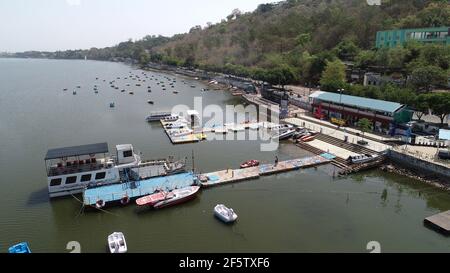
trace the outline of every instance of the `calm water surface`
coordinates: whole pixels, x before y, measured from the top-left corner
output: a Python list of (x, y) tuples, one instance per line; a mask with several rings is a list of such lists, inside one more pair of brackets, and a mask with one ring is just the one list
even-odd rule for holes
[[(282, 144), (277, 152), (261, 152), (259, 141), (214, 141), (188, 145), (172, 146), (160, 126), (147, 124), (143, 118), (152, 111), (167, 110), (179, 103), (193, 106), (193, 96), (203, 96), (203, 104), (236, 104), (240, 101), (224, 91), (201, 92), (202, 84), (190, 79), (177, 78), (176, 89), (180, 94), (172, 94), (170, 86), (165, 92), (153, 81), (148, 81), (138, 88), (132, 80), (123, 80), (131, 71), (136, 74), (142, 72), (126, 65), (109, 62), (0, 59), (0, 186), (0, 252), (6, 252), (9, 246), (20, 241), (29, 241), (33, 252), (67, 252), (66, 245), (68, 241), (80, 241), (83, 252), (105, 252), (107, 235), (115, 231), (125, 232), (130, 252), (367, 252), (366, 246), (369, 241), (379, 241), (384, 252), (448, 252), (450, 245), (449, 239), (423, 226), (423, 218), (450, 208), (449, 194), (404, 177), (375, 171), (367, 172), (340, 179), (332, 179), (333, 166), (325, 166), (204, 190), (197, 199), (184, 205), (153, 212), (137, 213), (134, 206), (107, 209), (109, 213), (80, 213), (81, 204), (72, 197), (49, 202), (47, 195), (44, 159), (46, 149), (108, 141), (111, 151), (116, 144), (131, 143), (148, 158), (165, 157), (169, 155), (184, 158), (194, 151), (196, 170), (204, 172), (239, 166), (240, 162), (253, 158), (271, 162), (276, 154), (282, 159), (309, 156), (309, 153), (289, 144)], [(234, 226), (223, 225), (213, 217), (212, 209), (218, 203), (224, 203), (234, 208), (240, 217)], [(119, 90), (111, 89), (109, 82), (117, 78)], [(165, 81), (164, 73), (148, 72)], [(71, 94), (77, 85), (81, 86), (76, 97)], [(93, 88), (96, 83), (99, 87), (99, 94), (94, 94)], [(115, 101), (116, 109), (109, 109), (109, 103)], [(154, 107), (147, 104), (148, 99), (156, 101)], [(147, 85), (151, 85), (153, 92), (147, 94)], [(135, 91), (135, 96), (128, 95), (128, 91)], [(119, 92), (123, 88), (127, 89), (126, 93)]]

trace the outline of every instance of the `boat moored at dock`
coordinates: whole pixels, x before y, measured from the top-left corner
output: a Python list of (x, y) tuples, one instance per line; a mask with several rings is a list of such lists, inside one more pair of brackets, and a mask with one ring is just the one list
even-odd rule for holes
[(295, 129), (285, 129), (281, 130), (276, 134), (272, 136), (272, 139), (283, 140), (288, 139), (294, 135), (296, 131)]
[(45, 158), (47, 173), (48, 190), (51, 198), (76, 194), (81, 192), (87, 187), (92, 186), (100, 186), (120, 182), (120, 172), (125, 169), (139, 166), (141, 159), (139, 155), (135, 153), (132, 144), (116, 145), (116, 158), (109, 156), (108, 143), (99, 143), (94, 144), (77, 146), (54, 149), (49, 150)]
[(140, 207), (152, 207), (157, 203), (161, 201), (166, 200), (170, 195), (171, 194), (165, 191), (159, 191), (159, 192), (140, 198), (136, 200), (136, 204)]
[(240, 168), (245, 169), (243, 168), (247, 168), (259, 166), (260, 162), (257, 160), (250, 160), (245, 162), (240, 165)]
[(153, 208), (159, 209), (175, 205), (186, 202), (195, 198), (201, 187), (197, 186), (191, 186), (185, 188), (173, 190), (169, 195), (168, 198), (155, 204)]
[(171, 112), (154, 112), (150, 114), (150, 115), (146, 117), (146, 121), (149, 122), (154, 122), (159, 121), (167, 117), (173, 116)]
[(355, 164), (360, 164), (369, 162), (377, 160), (379, 157), (378, 155), (364, 154), (361, 155), (351, 156), (346, 160), (350, 163)]
[[(176, 174), (185, 171), (185, 162), (180, 161), (176, 161), (171, 157), (166, 159), (142, 160), (140, 153), (135, 152), (131, 144), (116, 145), (116, 152), (114, 156), (109, 156), (108, 143), (99, 143), (95, 144), (71, 147), (49, 150), (45, 159), (47, 170), (48, 189), (50, 198), (76, 194), (81, 193), (87, 188), (91, 188), (130, 181), (137, 181), (143, 179), (148, 179), (154, 177)], [(99, 204), (101, 207), (105, 204)]]

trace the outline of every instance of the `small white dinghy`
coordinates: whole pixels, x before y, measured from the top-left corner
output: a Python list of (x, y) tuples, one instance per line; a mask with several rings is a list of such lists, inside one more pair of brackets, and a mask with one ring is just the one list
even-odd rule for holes
[(236, 213), (231, 208), (227, 208), (226, 206), (222, 204), (219, 204), (215, 206), (214, 211), (215, 216), (225, 223), (230, 223), (235, 222), (238, 217)]
[(126, 253), (127, 251), (127, 245), (126, 243), (124, 234), (121, 232), (115, 232), (108, 236), (108, 246), (111, 254), (112, 253)]

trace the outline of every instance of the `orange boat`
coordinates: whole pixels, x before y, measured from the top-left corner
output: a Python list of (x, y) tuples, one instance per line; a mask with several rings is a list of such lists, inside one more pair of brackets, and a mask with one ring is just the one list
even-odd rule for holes
[(136, 200), (136, 204), (139, 206), (153, 206), (157, 203), (161, 201), (163, 201), (171, 197), (172, 194), (164, 191), (161, 191), (138, 199)]

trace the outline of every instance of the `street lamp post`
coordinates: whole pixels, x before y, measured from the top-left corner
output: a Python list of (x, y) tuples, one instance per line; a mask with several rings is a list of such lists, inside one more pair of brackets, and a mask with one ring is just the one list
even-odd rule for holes
[(339, 103), (341, 106), (341, 114), (340, 112), (341, 116), (341, 119), (343, 119), (343, 114), (344, 108), (342, 104), (342, 96), (344, 89), (338, 89), (338, 91), (340, 94), (340, 99)]

